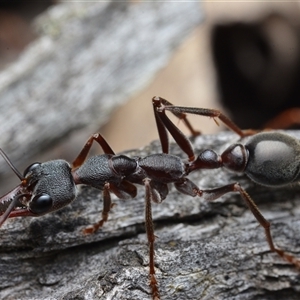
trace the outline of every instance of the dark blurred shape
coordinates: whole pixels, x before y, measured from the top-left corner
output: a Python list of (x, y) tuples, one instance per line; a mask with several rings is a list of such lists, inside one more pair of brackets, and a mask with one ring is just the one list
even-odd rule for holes
[[(300, 106), (300, 42), (299, 27), (289, 20), (277, 14), (273, 14), (256, 23), (234, 23), (223, 25), (216, 25), (212, 31), (212, 48), (217, 74), (220, 91), (220, 99), (225, 108), (230, 111), (232, 119), (242, 128), (263, 128), (271, 120), (288, 109)], [(271, 124), (276, 128), (276, 119)], [(290, 120), (285, 120), (284, 124), (288, 124)], [(287, 127), (294, 127), (293, 124)]]
[(50, 6), (56, 3), (56, 1), (54, 0), (42, 0), (44, 1), (37, 0), (33, 1), (15, 0), (0, 0), (0, 11), (4, 10), (8, 11), (13, 12), (23, 18), (31, 19), (41, 13), (45, 10)]

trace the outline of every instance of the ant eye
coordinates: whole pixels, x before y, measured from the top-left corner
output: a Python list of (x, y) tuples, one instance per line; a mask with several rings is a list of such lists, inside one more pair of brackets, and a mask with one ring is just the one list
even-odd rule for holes
[(53, 201), (51, 197), (49, 195), (45, 194), (40, 194), (42, 195), (37, 195), (30, 201), (29, 208), (32, 213), (36, 214), (40, 214), (48, 212), (51, 207), (52, 207)]
[(41, 165), (41, 163), (37, 162), (36, 162), (32, 164), (27, 167), (24, 171), (23, 176), (26, 177), (29, 172), (31, 172), (37, 167)]

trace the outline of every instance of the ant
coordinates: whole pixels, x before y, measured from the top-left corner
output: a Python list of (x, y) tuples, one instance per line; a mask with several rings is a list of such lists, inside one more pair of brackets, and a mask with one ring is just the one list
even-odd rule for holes
[[(80, 153), (71, 165), (66, 160), (54, 160), (43, 163), (34, 163), (27, 167), (22, 175), (14, 166), (1, 148), (0, 153), (21, 181), (20, 185), (0, 198), (0, 227), (7, 218), (23, 216), (40, 216), (57, 210), (69, 204), (75, 199), (77, 194), (76, 185), (83, 184), (91, 186), (102, 191), (103, 203), (102, 217), (100, 221), (84, 229), (84, 234), (90, 234), (98, 230), (108, 219), (109, 213), (113, 205), (111, 198), (111, 192), (120, 198), (135, 198), (137, 191), (136, 184), (145, 186), (145, 225), (149, 248), (149, 272), (151, 291), (153, 299), (160, 299), (158, 285), (155, 275), (154, 248), (155, 237), (152, 218), (151, 202), (160, 203), (168, 196), (168, 184), (172, 183), (179, 192), (194, 197), (199, 196), (208, 201), (213, 201), (230, 192), (238, 192), (264, 230), (270, 251), (274, 252), (290, 263), (300, 268), (300, 260), (278, 248), (274, 244), (270, 229), (270, 224), (264, 217), (248, 193), (236, 182), (220, 187), (209, 189), (201, 189), (186, 177), (192, 172), (203, 169), (216, 169), (224, 167), (232, 171), (246, 174), (252, 181), (265, 186), (283, 186), (300, 180), (299, 167), (294, 162), (300, 160), (300, 141), (286, 134), (278, 132), (258, 132), (250, 130), (242, 130), (218, 110), (177, 106), (160, 97), (153, 97), (152, 101), (156, 123), (163, 152), (142, 157), (129, 157), (125, 155), (116, 155), (104, 138), (98, 133), (93, 135), (88, 139)], [(213, 118), (217, 124), (217, 118), (242, 138), (248, 136), (247, 142), (231, 144), (220, 156), (211, 149), (204, 150), (196, 157), (190, 141), (168, 117), (166, 111), (173, 113), (176, 117), (183, 121), (193, 136), (199, 135), (198, 131), (194, 130), (187, 118), (186, 114), (194, 114)], [(177, 156), (169, 154), (168, 131), (187, 156), (188, 160), (183, 160)], [(87, 157), (94, 140), (103, 148), (105, 154)]]

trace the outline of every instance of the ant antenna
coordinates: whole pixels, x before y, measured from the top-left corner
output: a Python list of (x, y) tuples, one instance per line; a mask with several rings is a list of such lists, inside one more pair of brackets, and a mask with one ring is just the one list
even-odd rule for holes
[(10, 167), (22, 182), (24, 179), (24, 177), (22, 175), (16, 168), (5, 153), (0, 147), (0, 153)]

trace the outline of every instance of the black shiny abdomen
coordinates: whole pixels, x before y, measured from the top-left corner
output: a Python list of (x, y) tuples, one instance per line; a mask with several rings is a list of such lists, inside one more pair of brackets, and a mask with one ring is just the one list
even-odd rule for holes
[(249, 159), (246, 167), (245, 172), (252, 180), (260, 184), (270, 186), (277, 186), (289, 184), (299, 179), (300, 144), (299, 141), (286, 134), (278, 132), (266, 132), (257, 134), (250, 138), (248, 142), (244, 145), (249, 153)]

